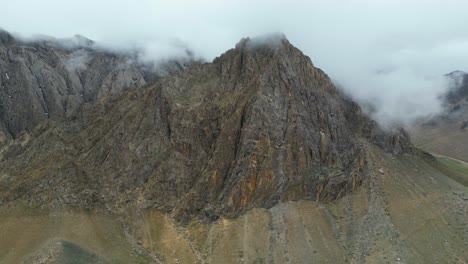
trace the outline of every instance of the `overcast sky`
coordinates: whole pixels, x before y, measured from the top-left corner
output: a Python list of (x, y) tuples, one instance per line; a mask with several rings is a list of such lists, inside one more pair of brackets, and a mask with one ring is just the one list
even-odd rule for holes
[(0, 6), (3, 11), (0, 17), (0, 27), (22, 35), (45, 34), (57, 37), (69, 37), (75, 34), (80, 34), (114, 48), (143, 47), (151, 59), (176, 55), (184, 44), (190, 47), (201, 57), (211, 60), (233, 46), (242, 37), (259, 35), (271, 32), (283, 32), (291, 42), (312, 58), (313, 63), (324, 70), (350, 94), (360, 101), (373, 101), (378, 107), (377, 117), (381, 120), (397, 120), (410, 121), (417, 117), (439, 111), (436, 96), (446, 88), (439, 77), (454, 70), (468, 71), (468, 0), (312, 0), (308, 1), (288, 0), (185, 1), (175, 0), (160, 1), (141, 0), (137, 1), (125, 0), (0, 0)]

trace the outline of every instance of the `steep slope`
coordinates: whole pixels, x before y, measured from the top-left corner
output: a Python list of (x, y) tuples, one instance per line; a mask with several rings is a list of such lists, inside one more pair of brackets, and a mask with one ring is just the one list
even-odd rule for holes
[(4, 147), (0, 155), (0, 201), (4, 204), (23, 202), (32, 206), (58, 207), (68, 204), (89, 207), (104, 206), (118, 210), (132, 203), (144, 208), (153, 207), (173, 212), (177, 219), (186, 221), (195, 215), (211, 222), (221, 216), (236, 216), (253, 207), (270, 207), (281, 201), (305, 199), (320, 201), (332, 201), (355, 189), (368, 175), (366, 151), (361, 142), (370, 141), (395, 154), (411, 151), (412, 146), (403, 130), (395, 131), (394, 135), (383, 132), (361, 112), (359, 106), (343, 98), (326, 75), (319, 69), (315, 68), (309, 58), (289, 43), (282, 35), (268, 40), (243, 40), (212, 63), (194, 64), (187, 70), (162, 79), (152, 86), (129, 92), (120, 97), (106, 100), (94, 107), (85, 108), (64, 124), (43, 126)]
[(168, 71), (175, 71), (184, 66), (175, 61), (162, 66), (159, 73), (148, 71), (145, 66), (131, 61), (131, 55), (112, 53), (94, 48), (92, 41), (80, 36), (67, 40), (60, 41), (51, 39), (31, 42), (26, 42), (13, 38), (8, 32), (0, 30), (0, 142), (7, 138), (16, 137), (23, 131), (30, 132), (37, 124), (51, 119), (56, 120), (66, 116), (71, 116), (83, 103), (92, 103), (106, 96), (118, 93), (123, 90), (136, 88), (145, 85), (148, 80), (152, 81)]
[(66, 241), (86, 254), (76, 261), (89, 260), (89, 255), (106, 263), (355, 263), (466, 263), (468, 259), (466, 250), (468, 233), (466, 217), (468, 189), (452, 180), (435, 168), (439, 166), (430, 158), (414, 155), (401, 155), (396, 157), (372, 145), (367, 145), (370, 171), (368, 180), (352, 193), (336, 201), (324, 204), (306, 201), (280, 203), (269, 209), (254, 209), (235, 219), (223, 218), (211, 223), (204, 223), (194, 220), (184, 227), (179, 225), (168, 214), (154, 209), (140, 210), (127, 210), (125, 219), (118, 220), (116, 216), (100, 210), (76, 210), (62, 209), (54, 211), (16, 207), (0, 208), (0, 263), (19, 263), (23, 260), (34, 260), (48, 252), (50, 245), (63, 247), (56, 242)]
[(455, 158), (463, 161), (468, 162), (468, 135), (468, 74), (458, 71), (447, 75), (453, 86), (446, 94), (441, 97), (445, 106), (445, 110), (442, 114), (409, 129), (412, 139), (417, 146), (427, 151), (438, 154)]

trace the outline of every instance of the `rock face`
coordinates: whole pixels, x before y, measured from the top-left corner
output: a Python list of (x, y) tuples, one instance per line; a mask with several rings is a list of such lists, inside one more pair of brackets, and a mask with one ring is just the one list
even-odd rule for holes
[[(14, 39), (9, 33), (0, 30), (0, 132), (10, 138), (16, 138), (22, 131), (29, 132), (38, 124), (50, 119), (55, 120), (72, 115), (83, 103), (92, 103), (106, 96), (119, 93), (123, 90), (136, 88), (145, 85), (148, 79), (152, 80), (158, 78), (160, 74), (146, 71), (144, 67), (135, 63), (131, 63), (129, 57), (125, 55), (114, 54), (94, 49), (92, 41), (82, 37), (78, 36), (66, 43), (51, 40), (47, 41), (25, 42)], [(181, 65), (168, 65), (168, 70), (173, 70)]]
[(305, 199), (320, 201), (332, 201), (355, 189), (368, 177), (368, 159), (363, 142), (372, 142), (389, 152), (399, 154), (411, 151), (412, 146), (406, 133), (401, 130), (390, 133), (383, 131), (363, 113), (357, 104), (343, 97), (323, 71), (313, 66), (311, 60), (280, 35), (267, 40), (243, 39), (235, 47), (209, 63), (195, 63), (186, 70), (159, 80), (152, 86), (126, 92), (119, 97), (101, 101), (95, 106), (86, 106), (64, 123), (43, 125), (0, 150), (0, 201), (4, 204), (20, 201), (32, 205), (60, 206), (67, 204), (82, 206), (105, 206), (117, 210), (132, 202), (143, 208), (151, 207), (173, 212), (176, 219), (186, 220), (194, 216), (210, 221), (222, 216), (236, 216), (253, 207), (270, 207), (281, 201)]

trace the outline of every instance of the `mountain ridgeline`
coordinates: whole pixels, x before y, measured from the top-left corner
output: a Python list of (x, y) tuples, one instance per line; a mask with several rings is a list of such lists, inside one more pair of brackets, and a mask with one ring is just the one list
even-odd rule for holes
[(81, 36), (76, 36), (70, 39), (60, 40), (49, 38), (28, 42), (15, 38), (7, 32), (0, 30), (0, 138), (15, 138), (23, 132), (30, 132), (35, 126), (48, 120), (58, 120), (62, 118), (71, 116), (82, 104), (93, 103), (105, 97), (127, 90), (141, 87), (165, 74), (183, 69), (191, 61), (172, 61), (159, 65), (159, 70), (154, 72), (149, 65), (139, 64), (132, 54), (109, 52), (95, 47), (94, 42)]
[[(3, 36), (0, 48), (1, 93), (0, 124), (5, 133), (17, 139), (3, 142), (0, 152), (0, 205), (23, 203), (32, 207), (58, 208), (63, 206), (100, 207), (119, 212), (131, 204), (143, 208), (156, 208), (171, 213), (178, 220), (187, 221), (195, 216), (210, 223), (221, 216), (236, 217), (254, 207), (271, 207), (280, 202), (304, 199), (319, 201), (332, 201), (356, 189), (369, 175), (367, 144), (374, 144), (392, 154), (410, 153), (413, 148), (408, 136), (401, 128), (387, 133), (362, 112), (358, 105), (341, 95), (327, 75), (313, 65), (310, 59), (280, 35), (265, 39), (245, 39), (210, 63), (193, 62), (187, 69), (147, 82), (144, 74), (135, 66), (118, 57), (94, 53), (84, 70), (67, 70), (67, 63), (73, 52), (36, 45), (16, 44)], [(68, 116), (60, 122), (40, 122), (54, 116)], [(105, 96), (118, 91), (120, 96)], [(17, 136), (21, 130), (32, 131)], [(96, 103), (82, 105), (87, 101)]]

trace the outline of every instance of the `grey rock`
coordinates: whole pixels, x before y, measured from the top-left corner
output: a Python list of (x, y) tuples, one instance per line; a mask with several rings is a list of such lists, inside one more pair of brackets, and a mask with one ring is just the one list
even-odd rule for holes
[(118, 94), (125, 90), (138, 88), (147, 84), (147, 80), (154, 81), (167, 73), (179, 70), (183, 68), (178, 61), (171, 61), (159, 67), (163, 70), (156, 72), (149, 69), (147, 65), (142, 65), (132, 60), (131, 54), (110, 53), (99, 49), (92, 49), (93, 42), (80, 35), (65, 43), (54, 40), (27, 42), (15, 39), (8, 33), (0, 30), (0, 131), (9, 138), (15, 138), (22, 132), (29, 132), (38, 124), (51, 120), (59, 120), (73, 115), (79, 107), (87, 103), (94, 103), (106, 97)]

